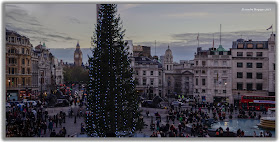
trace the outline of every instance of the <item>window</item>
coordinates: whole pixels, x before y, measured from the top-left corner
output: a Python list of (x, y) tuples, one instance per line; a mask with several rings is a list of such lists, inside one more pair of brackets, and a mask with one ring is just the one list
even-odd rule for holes
[(263, 55), (263, 53), (261, 52), (257, 52), (256, 55), (258, 57), (262, 57)]
[(223, 93), (226, 93), (226, 90), (223, 90)]
[(227, 64), (227, 62), (225, 61), (223, 61), (223, 66), (226, 66)]
[(256, 63), (256, 68), (262, 68), (262, 63)]
[(262, 79), (262, 73), (256, 73), (256, 78), (258, 79)]
[(202, 61), (202, 66), (205, 66), (206, 65), (206, 61)]
[(143, 85), (146, 85), (146, 78), (143, 78)]
[(237, 56), (242, 57), (243, 56), (243, 52), (237, 52)]
[(227, 73), (227, 71), (225, 70), (223, 70), (223, 75), (226, 75)]
[(153, 71), (150, 72), (151, 76), (153, 76)]
[(161, 76), (161, 72), (159, 70), (159, 76)]
[(136, 75), (138, 75), (138, 70), (136, 70)]
[(242, 68), (243, 67), (243, 63), (242, 62), (238, 62), (237, 65), (238, 68)]
[(257, 83), (256, 85), (256, 89), (259, 90), (263, 90), (262, 87), (262, 83)]
[(243, 44), (241, 43), (239, 43), (237, 48), (240, 48), (238, 49), (243, 48)]
[(198, 74), (198, 71), (196, 69), (196, 74)]
[(219, 73), (218, 72), (217, 70), (214, 70), (214, 73), (215, 75)]
[(22, 48), (22, 54), (24, 54), (24, 48)]
[(214, 82), (215, 85), (217, 83), (217, 79), (215, 77)]
[(247, 48), (250, 49), (254, 48), (253, 47), (253, 44), (247, 44)]
[(257, 48), (262, 49), (263, 48), (263, 44), (259, 43), (261, 44), (257, 44)]
[(253, 89), (253, 84), (251, 83), (247, 83), (247, 89), (248, 91), (252, 91), (253, 90), (252, 87)]
[(218, 61), (214, 61), (214, 65), (217, 66), (218, 65)]
[(205, 85), (206, 83), (205, 79), (202, 79), (202, 85)]
[(153, 87), (154, 83), (154, 79), (150, 79), (150, 85), (152, 85)]
[(247, 52), (247, 57), (252, 57), (253, 56), (253, 52)]
[(202, 74), (205, 74), (205, 70), (202, 70)]
[(159, 79), (159, 84), (161, 84), (161, 79)]
[(222, 81), (222, 85), (223, 84), (227, 83), (227, 79), (223, 79)]
[(237, 83), (237, 90), (243, 90), (243, 83)]
[(146, 71), (143, 71), (143, 75), (146, 75)]
[(22, 68), (22, 74), (25, 74), (25, 68)]
[(196, 85), (198, 85), (198, 78), (196, 78)]
[(252, 68), (253, 66), (253, 64), (251, 63), (247, 63), (247, 68)]
[(215, 92), (216, 95), (218, 92), (218, 90), (214, 90)]
[(25, 85), (25, 78), (22, 78), (22, 85)]
[(252, 73), (247, 73), (247, 79), (252, 79)]
[(198, 93), (198, 89), (195, 89), (195, 93)]
[(168, 86), (171, 86), (171, 81), (168, 81)]
[(275, 69), (275, 62), (273, 65), (274, 71)]
[(237, 72), (237, 78), (243, 78), (243, 73), (241, 72)]
[(205, 93), (205, 89), (202, 89), (202, 93)]
[(196, 61), (196, 65), (198, 65), (198, 61)]
[(12, 72), (10, 73), (15, 74), (15, 68), (12, 68)]

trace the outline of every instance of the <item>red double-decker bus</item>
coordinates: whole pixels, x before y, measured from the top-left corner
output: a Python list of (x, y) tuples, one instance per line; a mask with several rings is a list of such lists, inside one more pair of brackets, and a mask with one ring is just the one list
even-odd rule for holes
[(258, 110), (262, 111), (266, 110), (267, 112), (268, 108), (275, 108), (275, 96), (242, 96), (240, 102), (239, 101), (240, 105), (239, 104), (240, 108), (240, 109), (247, 110)]

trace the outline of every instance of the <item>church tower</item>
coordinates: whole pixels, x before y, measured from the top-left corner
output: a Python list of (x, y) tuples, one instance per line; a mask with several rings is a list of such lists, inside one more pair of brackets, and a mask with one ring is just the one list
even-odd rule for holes
[(172, 70), (173, 70), (173, 57), (172, 52), (169, 48), (169, 44), (168, 47), (168, 48), (165, 53), (165, 55), (164, 59), (165, 57), (164, 62), (165, 70), (169, 71)]
[(79, 42), (78, 40), (76, 47), (76, 49), (74, 53), (74, 65), (77, 66), (81, 66), (82, 64), (82, 50), (81, 52)]

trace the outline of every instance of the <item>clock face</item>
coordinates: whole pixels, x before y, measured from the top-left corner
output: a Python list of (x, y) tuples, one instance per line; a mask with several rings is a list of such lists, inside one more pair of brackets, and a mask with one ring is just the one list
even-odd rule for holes
[(80, 56), (77, 54), (76, 53), (75, 58), (78, 58)]

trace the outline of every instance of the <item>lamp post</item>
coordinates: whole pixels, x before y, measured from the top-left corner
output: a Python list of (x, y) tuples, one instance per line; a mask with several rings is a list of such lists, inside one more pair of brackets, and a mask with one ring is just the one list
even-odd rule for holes
[(8, 81), (9, 83), (9, 88), (10, 86), (10, 80), (11, 82), (10, 78)]
[(240, 93), (238, 91), (238, 110), (239, 108), (239, 99)]
[(226, 103), (226, 87), (227, 83), (225, 81), (225, 105)]

